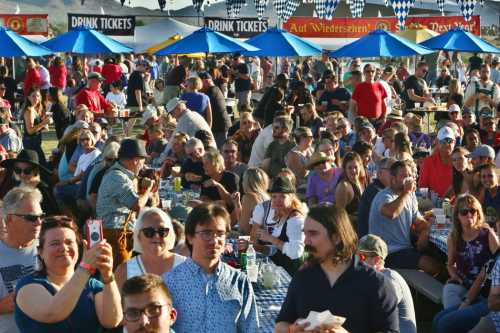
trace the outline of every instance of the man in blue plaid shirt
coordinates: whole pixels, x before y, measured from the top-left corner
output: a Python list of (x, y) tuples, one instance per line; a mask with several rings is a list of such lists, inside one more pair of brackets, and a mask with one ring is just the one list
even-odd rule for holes
[(491, 333), (500, 332), (500, 256), (498, 256), (495, 265), (491, 273), (491, 288), (490, 293), (488, 299), (488, 306), (491, 311), (487, 316), (483, 317), (480, 321), (469, 333)]

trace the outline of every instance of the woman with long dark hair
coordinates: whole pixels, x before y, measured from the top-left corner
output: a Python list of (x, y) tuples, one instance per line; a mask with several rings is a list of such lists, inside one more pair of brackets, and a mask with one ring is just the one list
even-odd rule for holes
[(36, 151), (39, 157), (40, 164), (46, 167), (47, 163), (42, 147), (42, 132), (50, 122), (52, 118), (45, 114), (42, 102), (42, 96), (40, 90), (32, 90), (27, 97), (25, 107), (22, 113), (23, 117), (24, 130), (23, 137), (23, 145), (25, 149), (30, 149)]

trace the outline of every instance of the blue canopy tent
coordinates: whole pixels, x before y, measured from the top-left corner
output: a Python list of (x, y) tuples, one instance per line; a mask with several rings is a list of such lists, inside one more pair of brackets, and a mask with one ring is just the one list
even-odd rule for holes
[(444, 33), (435, 37), (429, 39), (419, 44), (435, 50), (456, 51), (476, 53), (500, 53), (500, 49), (487, 42), (473, 34), (459, 27), (456, 27)]
[(79, 27), (42, 43), (42, 45), (50, 49), (55, 52), (68, 52), (78, 54), (100, 54), (123, 53), (130, 53), (134, 50), (125, 45), (95, 30), (83, 27)]
[(210, 53), (232, 53), (248, 51), (257, 51), (258, 49), (253, 46), (230, 37), (205, 27), (200, 29), (172, 44), (162, 49), (158, 50), (155, 54), (157, 55), (184, 54), (198, 53), (202, 52), (208, 55)]
[(35, 57), (48, 55), (53, 53), (51, 50), (43, 46), (37, 44), (16, 33), (8, 28), (0, 27), (0, 56), (5, 57), (10, 57), (31, 56)]
[(330, 53), (330, 56), (338, 58), (345, 57), (357, 57), (361, 58), (378, 57), (398, 57), (429, 54), (435, 52), (432, 50), (414, 43), (387, 31), (379, 29), (371, 32), (357, 40), (337, 50)]
[(260, 49), (259, 51), (253, 52), (245, 52), (246, 55), (279, 57), (284, 56), (314, 56), (322, 53), (322, 48), (315, 44), (299, 37), (283, 29), (274, 27), (246, 41), (247, 43)]

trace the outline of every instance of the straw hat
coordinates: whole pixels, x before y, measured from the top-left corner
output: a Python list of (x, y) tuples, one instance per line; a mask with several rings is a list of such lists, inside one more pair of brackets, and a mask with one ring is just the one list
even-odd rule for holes
[(319, 164), (324, 163), (322, 162), (332, 161), (331, 157), (322, 152), (315, 152), (311, 157), (308, 162), (306, 166), (307, 169), (312, 169)]

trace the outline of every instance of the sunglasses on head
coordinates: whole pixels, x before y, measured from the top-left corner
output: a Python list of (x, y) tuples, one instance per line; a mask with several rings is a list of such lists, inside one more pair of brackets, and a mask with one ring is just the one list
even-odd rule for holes
[(462, 216), (467, 216), (470, 212), (473, 216), (474, 215), (479, 211), (477, 209), (473, 208), (463, 208), (459, 210), (459, 214)]
[(167, 228), (159, 227), (161, 228), (146, 227), (141, 230), (145, 237), (148, 238), (152, 238), (156, 235), (154, 234), (158, 234), (159, 237), (162, 238), (166, 237), (169, 233), (169, 229)]
[(26, 175), (30, 175), (34, 172), (35, 168), (31, 167), (25, 168), (14, 167), (14, 171), (15, 173), (20, 175), (24, 173)]
[(19, 217), (23, 219), (32, 223), (37, 222), (39, 219), (43, 219), (45, 215), (43, 214), (39, 215), (25, 214), (10, 214)]

